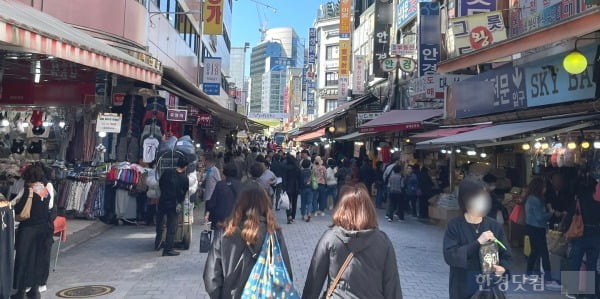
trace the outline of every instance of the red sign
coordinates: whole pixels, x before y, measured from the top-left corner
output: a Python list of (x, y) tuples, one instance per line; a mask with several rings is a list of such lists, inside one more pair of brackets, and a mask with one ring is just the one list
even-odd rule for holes
[(114, 94), (113, 95), (113, 105), (116, 106), (122, 106), (124, 102), (124, 99), (126, 95), (125, 93), (116, 93)]
[(493, 43), (493, 36), (491, 31), (486, 27), (482, 26), (477, 26), (479, 27), (476, 27), (470, 32), (469, 39), (471, 46), (473, 49), (477, 50), (487, 46)]
[(209, 114), (203, 113), (201, 113), (197, 115), (197, 124), (200, 125), (207, 126), (211, 124), (212, 116)]
[(187, 110), (175, 109), (168, 109), (167, 112), (167, 120), (172, 121), (180, 122), (184, 122), (187, 121)]
[(391, 131), (403, 131), (421, 129), (423, 124), (419, 123), (405, 123), (403, 124), (388, 125), (384, 126), (372, 127), (360, 128), (359, 131), (361, 133), (375, 133)]

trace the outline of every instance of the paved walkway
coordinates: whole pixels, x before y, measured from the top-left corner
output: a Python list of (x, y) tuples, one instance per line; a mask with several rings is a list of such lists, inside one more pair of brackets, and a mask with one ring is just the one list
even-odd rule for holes
[[(57, 291), (71, 287), (92, 284), (101, 284), (116, 287), (115, 293), (98, 298), (156, 299), (160, 298), (171, 299), (189, 299), (208, 298), (205, 293), (202, 275), (206, 254), (198, 254), (198, 236), (201, 226), (195, 225), (193, 247), (178, 257), (160, 257), (160, 253), (152, 250), (154, 237), (153, 228), (145, 227), (116, 227), (93, 239), (63, 254), (60, 260), (56, 273), (51, 273), (48, 293), (44, 293), (44, 298), (54, 298)], [(383, 212), (379, 211), (381, 229), (386, 232), (394, 243), (397, 257), (404, 297), (410, 299), (432, 299), (447, 298), (448, 266), (444, 263), (441, 251), (443, 228), (414, 220), (403, 223), (383, 221)], [(292, 225), (282, 224), (291, 259), (297, 290), (302, 290), (312, 254), (317, 241), (330, 223), (330, 216), (316, 218), (309, 223), (300, 222)], [(279, 211), (278, 216), (280, 223), (284, 223), (284, 211)]]

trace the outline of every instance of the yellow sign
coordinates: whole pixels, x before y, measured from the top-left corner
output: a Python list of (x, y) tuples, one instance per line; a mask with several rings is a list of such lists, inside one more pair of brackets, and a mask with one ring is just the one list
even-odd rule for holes
[(345, 76), (349, 76), (350, 63), (351, 53), (351, 41), (349, 40), (339, 40), (339, 77)]
[(339, 5), (340, 7), (340, 14), (339, 37), (341, 38), (350, 38), (351, 30), (351, 5), (352, 5), (350, 0), (341, 0)]
[(224, 0), (205, 0), (204, 7), (204, 26), (203, 33), (210, 35), (223, 35), (223, 14)]

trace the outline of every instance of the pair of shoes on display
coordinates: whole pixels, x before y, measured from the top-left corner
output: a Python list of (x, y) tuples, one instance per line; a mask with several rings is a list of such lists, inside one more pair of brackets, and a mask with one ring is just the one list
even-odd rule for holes
[(162, 255), (163, 256), (179, 256), (180, 254), (181, 253), (174, 250), (169, 250), (171, 251), (164, 251)]

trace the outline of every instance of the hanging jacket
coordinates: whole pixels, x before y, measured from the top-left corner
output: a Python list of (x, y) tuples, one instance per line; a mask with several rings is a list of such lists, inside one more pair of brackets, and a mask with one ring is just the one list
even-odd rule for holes
[[(206, 290), (211, 299), (236, 299), (241, 297), (244, 287), (249, 277), (259, 255), (266, 235), (266, 220), (261, 218), (260, 228), (258, 240), (255, 244), (250, 246), (245, 243), (241, 236), (240, 230), (231, 236), (224, 236), (222, 230), (217, 230), (210, 250), (207, 258), (203, 276)], [(283, 258), (285, 265), (292, 280), (292, 270), (287, 248), (284, 239), (283, 235), (279, 229), (277, 235)]]
[(326, 231), (319, 241), (313, 255), (302, 297), (306, 299), (319, 298), (325, 281), (333, 281), (350, 252), (355, 253), (353, 258), (344, 272), (331, 298), (356, 299), (360, 298), (379, 299), (395, 299), (402, 298), (402, 292), (399, 277), (395, 251), (387, 235), (378, 229), (359, 231), (349, 231), (337, 226)]

